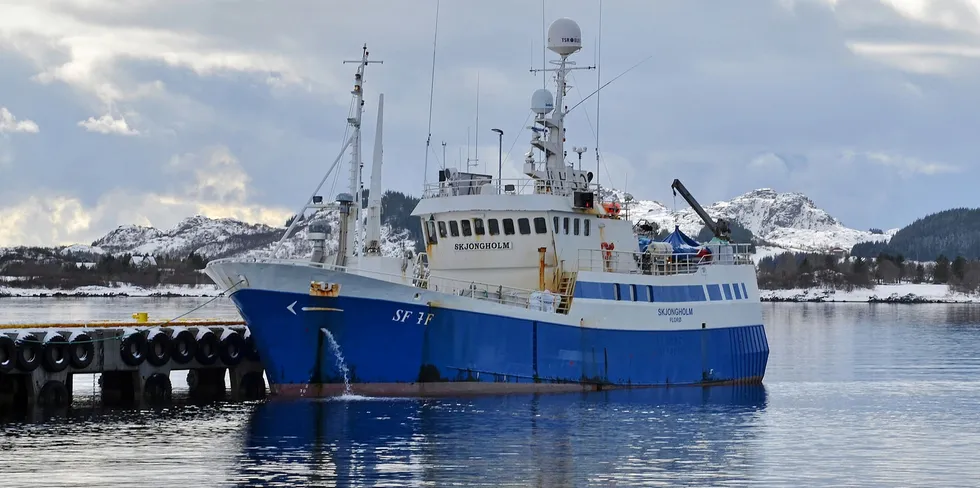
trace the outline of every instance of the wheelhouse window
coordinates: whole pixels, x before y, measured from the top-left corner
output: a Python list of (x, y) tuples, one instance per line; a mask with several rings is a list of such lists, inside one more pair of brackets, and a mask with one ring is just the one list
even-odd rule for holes
[(528, 218), (520, 218), (518, 221), (518, 226), (521, 234), (524, 235), (530, 234), (531, 232), (529, 220)]
[(454, 220), (449, 222), (450, 231), (453, 238), (454, 237), (459, 237), (460, 233), (459, 231), (459, 227), (457, 221)]
[(462, 220), (461, 223), (462, 231), (462, 235), (467, 237), (472, 235), (471, 226), (470, 220), (466, 219), (468, 220)]
[(563, 231), (565, 235), (569, 234), (569, 220), (571, 220), (567, 217), (563, 217)]
[(484, 222), (482, 218), (473, 218), (474, 226), (474, 233), (477, 235), (484, 235), (485, 231)]
[(560, 219), (557, 215), (553, 218), (554, 228), (554, 234), (558, 234), (560, 230)]
[(508, 218), (503, 219), (504, 235), (512, 235), (515, 233), (515, 229), (514, 224), (512, 219)]
[(535, 233), (540, 234), (547, 233), (547, 229), (546, 220), (543, 216), (534, 218), (534, 223)]
[(488, 219), (488, 226), (490, 235), (499, 235), (500, 231), (498, 219)]
[(585, 219), (584, 220), (584, 235), (589, 237), (590, 233), (590, 229), (591, 219), (587, 218)]
[(436, 230), (436, 226), (435, 221), (431, 220), (426, 220), (426, 228), (427, 240), (429, 244), (437, 244)]
[(447, 230), (446, 223), (443, 221), (437, 221), (438, 225), (439, 235), (442, 238), (446, 238), (448, 234), (447, 235)]
[(575, 218), (573, 222), (573, 234), (575, 235), (579, 235), (580, 233), (580, 220), (579, 218)]

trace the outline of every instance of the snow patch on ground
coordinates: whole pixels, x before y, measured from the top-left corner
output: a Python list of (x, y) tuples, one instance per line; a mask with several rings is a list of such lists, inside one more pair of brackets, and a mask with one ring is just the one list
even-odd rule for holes
[(980, 303), (980, 296), (961, 293), (953, 291), (945, 284), (893, 284), (891, 285), (881, 285), (867, 289), (857, 288), (851, 291), (825, 289), (821, 288), (777, 290), (760, 290), (760, 298), (764, 301), (789, 301), (858, 302), (935, 303)]
[(69, 289), (21, 288), (4, 286), (0, 285), (0, 297), (117, 297), (121, 296), (136, 297), (211, 297), (218, 296), (221, 292), (216, 285), (164, 285), (146, 288), (127, 284), (119, 283), (118, 286), (85, 286)]

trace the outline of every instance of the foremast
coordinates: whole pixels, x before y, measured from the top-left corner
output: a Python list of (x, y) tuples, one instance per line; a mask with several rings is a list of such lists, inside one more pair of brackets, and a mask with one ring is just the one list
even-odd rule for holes
[[(276, 257), (280, 250), (308, 209), (319, 209), (340, 210), (340, 235), (336, 260), (337, 266), (348, 266), (351, 257), (361, 254), (355, 245), (358, 233), (363, 195), (361, 188), (361, 171), (363, 167), (361, 152), (361, 127), (364, 101), (363, 96), (364, 75), (367, 64), (380, 64), (384, 61), (368, 61), (369, 52), (365, 43), (362, 47), (362, 56), (360, 60), (344, 60), (344, 64), (354, 63), (358, 64), (351, 93), (353, 97), (353, 115), (348, 117), (347, 121), (351, 134), (346, 140), (337, 157), (325, 174), (311, 196), (304, 202), (304, 206), (299, 210), (272, 252), (272, 257)], [(334, 202), (324, 203), (322, 198), (318, 193), (349, 147), (351, 148), (350, 172), (348, 192), (339, 194)], [(322, 241), (325, 237), (325, 222), (312, 222), (308, 238), (314, 241), (314, 261), (321, 262), (324, 257), (321, 252), (318, 257), (316, 248), (322, 249)], [(378, 207), (376, 214), (380, 214), (380, 197), (374, 187), (376, 182), (380, 185), (380, 141), (376, 141), (374, 169), (378, 174), (372, 174), (372, 204)], [(380, 218), (370, 218), (368, 224), (367, 234), (369, 239), (375, 236), (380, 240)], [(383, 101), (383, 95), (379, 95), (379, 117), (377, 138), (381, 136), (381, 105)]]
[(343, 266), (347, 265), (347, 258), (359, 253), (356, 248), (356, 236), (358, 235), (363, 195), (361, 190), (360, 177), (363, 166), (361, 151), (361, 126), (364, 101), (363, 96), (363, 90), (365, 67), (369, 64), (382, 63), (382, 61), (368, 61), (369, 52), (365, 43), (362, 48), (362, 58), (358, 60), (345, 60), (344, 63), (358, 63), (358, 67), (354, 77), (354, 86), (351, 92), (354, 97), (354, 116), (349, 118), (348, 123), (353, 127), (352, 142), (352, 159), (350, 165), (349, 189), (354, 201), (346, 215), (346, 224), (345, 241), (343, 247), (345, 253), (338, 253), (338, 261), (345, 260), (336, 264)]

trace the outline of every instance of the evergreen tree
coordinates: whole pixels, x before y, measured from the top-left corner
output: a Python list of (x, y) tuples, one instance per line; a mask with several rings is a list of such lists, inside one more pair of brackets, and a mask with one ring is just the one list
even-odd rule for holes
[(958, 280), (963, 280), (965, 273), (967, 261), (963, 256), (958, 256), (952, 263), (952, 273), (954, 277)]
[(948, 283), (950, 276), (950, 264), (949, 260), (946, 256), (941, 254), (936, 260), (936, 265), (935, 265), (933, 282), (939, 284), (944, 284)]

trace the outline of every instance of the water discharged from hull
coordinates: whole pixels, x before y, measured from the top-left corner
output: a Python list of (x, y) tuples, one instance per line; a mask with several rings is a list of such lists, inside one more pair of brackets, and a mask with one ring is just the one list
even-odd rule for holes
[(325, 328), (320, 329), (325, 335), (329, 342), (329, 346), (336, 360), (338, 370), (342, 373), (344, 382), (344, 397), (353, 396), (352, 393), (349, 378), (349, 372), (347, 367), (339, 345), (329, 330)]

